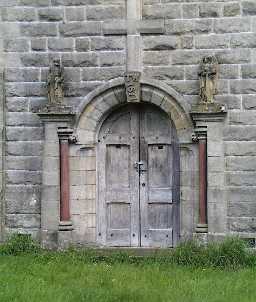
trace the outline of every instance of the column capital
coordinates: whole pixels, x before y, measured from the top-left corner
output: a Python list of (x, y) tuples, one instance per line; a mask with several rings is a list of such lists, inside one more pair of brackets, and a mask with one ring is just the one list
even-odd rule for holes
[(212, 111), (206, 112), (193, 110), (195, 108), (192, 108), (192, 112), (191, 110), (190, 115), (194, 123), (195, 127), (205, 127), (207, 132), (207, 125), (212, 122), (223, 122), (227, 113), (225, 106), (223, 105), (222, 109), (218, 111)]
[(195, 131), (192, 135), (192, 142), (194, 143), (205, 142), (206, 144), (207, 136), (207, 131), (206, 131), (195, 129)]
[(57, 132), (58, 136), (60, 141), (68, 141), (70, 143), (75, 143), (77, 142), (77, 138), (74, 134), (73, 135), (74, 131), (72, 128), (64, 127), (58, 127)]
[(223, 111), (211, 112), (207, 112), (191, 111), (190, 114), (194, 124), (194, 132), (192, 135), (192, 141), (196, 143), (202, 140), (206, 140), (209, 126), (212, 123), (223, 123), (224, 120), (227, 112), (224, 109)]

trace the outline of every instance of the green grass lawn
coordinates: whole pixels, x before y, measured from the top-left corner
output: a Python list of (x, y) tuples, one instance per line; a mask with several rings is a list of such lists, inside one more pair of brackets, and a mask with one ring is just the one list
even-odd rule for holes
[(142, 302), (173, 302), (204, 302), (246, 302), (256, 302), (256, 268), (247, 268), (235, 270), (224, 270), (209, 268), (196, 268), (153, 262), (136, 264), (116, 262), (112, 263), (101, 262), (95, 263), (76, 259), (67, 255), (48, 257), (31, 255), (13, 256), (0, 256), (0, 302), (14, 301), (21, 302), (45, 301), (50, 302), (84, 301), (97, 302), (127, 302), (131, 301)]

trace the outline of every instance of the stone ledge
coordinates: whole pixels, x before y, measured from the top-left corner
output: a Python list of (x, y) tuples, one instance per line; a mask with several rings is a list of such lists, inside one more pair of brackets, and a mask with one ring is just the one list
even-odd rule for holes
[(215, 122), (219, 122), (223, 121), (225, 117), (227, 112), (226, 107), (225, 105), (217, 103), (199, 103), (195, 105), (193, 105), (191, 111), (190, 110), (190, 115), (194, 123), (195, 124), (199, 122), (211, 122), (209, 121)]
[(54, 105), (47, 105), (41, 108), (36, 112), (43, 122), (71, 122), (75, 118), (75, 114), (72, 110), (72, 107), (68, 106)]

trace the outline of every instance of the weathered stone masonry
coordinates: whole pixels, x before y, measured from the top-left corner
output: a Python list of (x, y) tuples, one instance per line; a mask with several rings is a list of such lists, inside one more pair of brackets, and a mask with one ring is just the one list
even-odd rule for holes
[[(124, 75), (126, 63), (126, 33), (104, 34), (105, 21), (116, 21), (117, 29), (126, 16), (126, 0), (0, 0), (0, 147), (0, 171), (5, 170), (1, 183), (0, 235), (17, 231), (28, 232), (39, 238), (42, 219), (49, 219), (49, 223), (58, 216), (58, 209), (51, 201), (58, 185), (58, 151), (53, 143), (58, 139), (53, 124), (46, 129), (35, 111), (47, 102), (47, 93), (46, 84), (49, 65), (52, 59), (60, 58), (65, 69), (65, 104), (72, 106), (73, 112), (78, 112), (89, 93), (107, 83)], [(192, 105), (198, 102), (199, 89), (198, 70), (201, 59), (207, 55), (215, 55), (220, 65), (218, 87), (217, 102), (227, 105), (227, 116), (222, 123), (214, 124), (207, 130), (213, 141), (208, 141), (208, 167), (210, 171), (208, 198), (213, 201), (208, 205), (212, 223), (212, 231), (215, 235), (235, 232), (247, 237), (256, 237), (256, 56), (256, 2), (252, 0), (242, 1), (144, 0), (142, 10), (143, 15), (142, 19), (149, 25), (156, 20), (164, 20), (164, 33), (142, 33), (142, 76), (159, 81), (176, 91), (183, 99), (188, 113)], [(76, 237), (77, 242), (95, 242), (96, 151), (89, 138), (87, 142), (81, 145), (71, 145), (70, 150), (71, 212), (74, 225), (78, 231)], [(193, 219), (188, 222), (186, 228), (192, 228), (183, 232), (189, 234), (194, 231), (197, 221), (197, 211), (198, 179), (189, 176), (197, 172), (197, 161), (193, 160), (193, 170), (185, 171), (183, 176), (193, 180), (190, 189), (183, 188), (181, 200), (193, 200), (194, 204), (190, 204), (182, 210), (185, 216), (193, 215)], [(50, 194), (49, 207), (53, 206), (52, 217), (41, 216), (41, 200), (44, 193), (43, 200), (47, 199), (46, 194)], [(42, 179), (43, 162), (48, 165), (49, 173), (47, 180), (51, 185), (52, 192), (43, 190)], [(197, 157), (196, 145), (188, 153), (195, 152), (192, 157)], [(142, 93), (144, 97), (149, 90), (145, 84)], [(48, 130), (49, 140), (45, 142), (45, 135)], [(118, 90), (115, 95), (119, 96), (123, 93)], [(217, 202), (225, 199), (225, 205)], [(155, 95), (159, 95), (156, 88)], [(49, 161), (42, 159), (48, 157)], [(47, 144), (47, 149), (42, 148)]]

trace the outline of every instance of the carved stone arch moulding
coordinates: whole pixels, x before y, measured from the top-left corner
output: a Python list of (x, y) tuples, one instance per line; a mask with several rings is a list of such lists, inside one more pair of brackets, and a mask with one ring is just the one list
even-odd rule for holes
[[(97, 132), (105, 118), (110, 112), (126, 103), (126, 99), (124, 79), (116, 79), (98, 88), (89, 94), (78, 109), (75, 125), (76, 132), (78, 138), (79, 144), (95, 144), (97, 137)], [(193, 125), (189, 113), (189, 107), (182, 97), (172, 88), (162, 82), (150, 79), (142, 78), (141, 81), (141, 101), (151, 103), (156, 105), (168, 114), (175, 126), (180, 143), (187, 143), (191, 142), (191, 137), (193, 129)]]
[[(180, 233), (181, 238), (191, 238), (194, 229), (197, 221), (197, 211), (193, 211), (197, 198), (197, 168), (197, 146), (192, 143), (193, 124), (189, 113), (190, 107), (176, 91), (162, 82), (142, 77), (140, 81), (141, 92), (140, 97), (140, 102), (156, 105), (160, 109), (168, 115), (176, 129), (177, 140), (180, 148), (179, 163), (179, 192), (181, 196), (178, 197), (180, 205), (179, 222)], [(77, 139), (76, 144), (70, 145), (71, 167), (79, 166), (80, 169), (90, 163), (90, 169), (94, 169), (96, 175), (94, 191), (88, 193), (93, 199), (95, 210), (95, 218), (98, 214), (98, 177), (97, 179), (99, 154), (98, 145), (98, 134), (103, 123), (110, 114), (127, 103), (124, 78), (118, 78), (96, 89), (88, 95), (86, 97), (77, 112), (74, 125), (74, 129)], [(83, 220), (76, 216), (77, 221), (73, 225), (76, 233), (76, 224), (83, 226)]]

